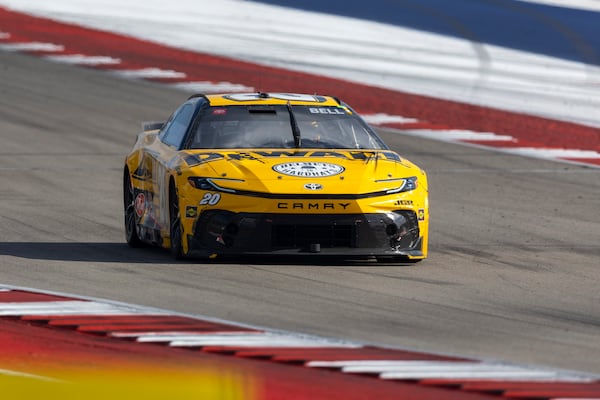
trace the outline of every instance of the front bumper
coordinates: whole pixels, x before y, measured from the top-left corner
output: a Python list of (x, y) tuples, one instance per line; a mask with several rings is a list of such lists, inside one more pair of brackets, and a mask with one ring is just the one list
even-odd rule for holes
[(421, 258), (425, 255), (422, 250), (423, 239), (420, 234), (417, 216), (412, 210), (400, 210), (387, 213), (359, 214), (284, 214), (238, 213), (222, 210), (210, 210), (202, 213), (194, 223), (192, 234), (187, 236), (189, 255), (205, 257), (217, 255), (268, 254), (306, 254), (366, 256), (404, 256), (412, 258)]

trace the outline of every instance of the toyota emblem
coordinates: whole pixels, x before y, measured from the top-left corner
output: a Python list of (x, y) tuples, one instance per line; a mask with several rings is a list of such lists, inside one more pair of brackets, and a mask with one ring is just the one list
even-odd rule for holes
[(320, 190), (324, 187), (320, 184), (318, 183), (308, 183), (304, 185), (305, 188), (309, 190)]

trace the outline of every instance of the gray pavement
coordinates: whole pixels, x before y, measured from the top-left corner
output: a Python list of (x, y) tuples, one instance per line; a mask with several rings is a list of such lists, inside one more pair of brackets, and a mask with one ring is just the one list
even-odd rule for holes
[(431, 194), (431, 227), (430, 258), (416, 265), (403, 266), (369, 263), (309, 264), (301, 260), (287, 263), (250, 259), (227, 263), (173, 262), (167, 252), (157, 249), (129, 249), (123, 240), (121, 187), (122, 165), (142, 121), (164, 119), (188, 95), (155, 84), (122, 80), (104, 72), (49, 63), (37, 58), (0, 51), (0, 283), (92, 296), (231, 320), (254, 325), (387, 345), (600, 373), (600, 170), (520, 157), (384, 132), (383, 136), (393, 148), (428, 170)]

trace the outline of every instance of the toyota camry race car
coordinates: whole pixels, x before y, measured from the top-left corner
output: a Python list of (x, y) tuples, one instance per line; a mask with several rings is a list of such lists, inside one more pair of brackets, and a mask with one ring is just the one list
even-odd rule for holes
[(219, 95), (194, 95), (179, 107), (165, 123), (146, 124), (124, 166), (124, 216), (126, 239), (129, 245), (153, 244), (169, 249), (176, 258), (190, 256), (206, 258), (228, 255), (265, 254), (308, 254), (375, 258), (388, 261), (417, 261), (427, 256), (429, 214), (427, 175), (418, 167), (388, 148), (376, 134), (351, 107), (334, 97), (314, 95), (278, 93), (251, 93)]

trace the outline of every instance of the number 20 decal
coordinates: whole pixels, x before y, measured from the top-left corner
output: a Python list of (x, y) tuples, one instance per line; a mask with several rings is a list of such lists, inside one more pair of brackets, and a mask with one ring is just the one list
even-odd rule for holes
[(202, 205), (215, 205), (220, 201), (221, 195), (218, 193), (205, 193), (202, 199), (199, 204)]

